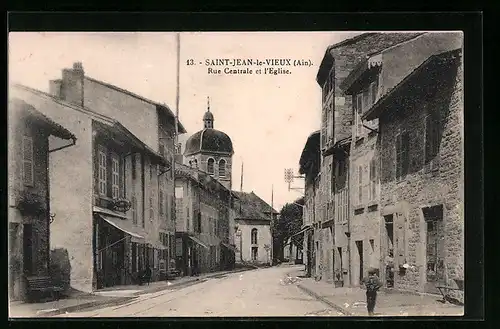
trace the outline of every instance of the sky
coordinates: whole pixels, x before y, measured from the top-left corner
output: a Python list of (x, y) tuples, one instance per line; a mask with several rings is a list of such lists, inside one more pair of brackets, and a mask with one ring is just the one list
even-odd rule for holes
[[(315, 80), (318, 69), (327, 47), (359, 33), (353, 32), (259, 32), (224, 33), (180, 33), (180, 53), (179, 118), (188, 132), (179, 138), (184, 142), (192, 134), (203, 128), (202, 118), (207, 108), (207, 97), (210, 97), (210, 108), (215, 117), (214, 128), (225, 132), (232, 140), (234, 149), (232, 177), (233, 190), (240, 190), (241, 168), (244, 162), (243, 179), (243, 191), (255, 193), (279, 211), (284, 204), (293, 201), (301, 196), (301, 191), (289, 191), (284, 179), (284, 168), (292, 168), (297, 175), (299, 159), (307, 137), (320, 127), (321, 91)], [(61, 78), (61, 70), (72, 66), (73, 62), (82, 62), (86, 76), (110, 83), (155, 101), (165, 103), (174, 110), (176, 98), (176, 38), (174, 33), (155, 32), (115, 33), (74, 33), (17, 32), (9, 34), (9, 81), (19, 83), (48, 92), (48, 80)], [(284, 67), (292, 72), (286, 75), (255, 74), (256, 66), (241, 66), (254, 70), (252, 75), (239, 75), (209, 74), (205, 61), (232, 58), (261, 60), (272, 59), (303, 59), (312, 62), (311, 66)], [(303, 179), (296, 179), (291, 187), (304, 187)], [(191, 58), (196, 65), (187, 65)], [(225, 67), (211, 67), (218, 70)]]

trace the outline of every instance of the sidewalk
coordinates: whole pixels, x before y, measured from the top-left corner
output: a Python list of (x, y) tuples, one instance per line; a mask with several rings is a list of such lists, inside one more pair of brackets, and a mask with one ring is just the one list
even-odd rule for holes
[[(379, 291), (375, 311), (375, 316), (460, 316), (464, 315), (464, 307), (447, 303), (443, 305), (441, 296), (433, 295), (421, 295), (410, 293), (396, 292), (392, 293), (383, 291)], [(304, 271), (296, 271), (289, 274), (292, 277), (300, 277), (297, 281), (297, 286), (302, 290), (329, 305), (333, 308), (347, 316), (367, 316), (366, 301), (365, 290), (357, 287), (353, 288), (335, 288), (332, 283), (321, 281), (316, 281), (312, 278), (303, 278)]]
[(119, 286), (103, 289), (93, 293), (84, 293), (80, 292), (71, 294), (69, 297), (55, 301), (40, 303), (10, 302), (9, 313), (9, 318), (44, 317), (73, 312), (93, 307), (101, 307), (124, 304), (144, 294), (159, 292), (159, 291), (173, 289), (197, 283), (202, 280), (224, 276), (232, 273), (236, 273), (244, 271), (253, 270), (253, 268), (242, 268), (231, 271), (227, 271), (207, 273), (196, 277), (182, 277), (175, 280), (154, 282), (149, 285), (137, 285)]

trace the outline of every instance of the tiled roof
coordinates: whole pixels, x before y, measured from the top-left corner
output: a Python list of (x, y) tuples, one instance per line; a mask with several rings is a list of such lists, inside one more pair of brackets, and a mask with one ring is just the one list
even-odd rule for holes
[[(378, 117), (386, 109), (385, 105), (389, 100), (398, 90), (402, 89), (412, 81), (415, 76), (425, 71), (438, 69), (439, 70), (446, 70), (447, 68), (446, 64), (452, 64), (458, 59), (461, 53), (461, 49), (454, 50), (431, 56), (419, 66), (416, 68), (395, 86), (386, 92), (362, 117), (363, 120), (372, 120)], [(435, 80), (430, 82), (436, 82)]]
[(369, 44), (369, 51), (366, 52), (366, 55), (372, 55), (395, 45), (417, 37), (425, 33), (423, 32), (391, 32), (385, 33), (380, 32), (376, 33), (364, 33), (355, 37), (341, 41), (328, 47), (319, 68), (316, 79), (318, 84), (322, 85), (332, 65), (335, 54), (342, 50), (343, 48), (348, 49), (362, 43)]
[(61, 125), (55, 122), (36, 109), (32, 106), (22, 100), (14, 98), (14, 99), (9, 100), (9, 106), (13, 106), (17, 107), (23, 111), (25, 111), (30, 117), (35, 119), (36, 121), (45, 123), (51, 130), (51, 134), (57, 137), (64, 139), (71, 139), (76, 140), (75, 135)]
[(241, 213), (239, 213), (237, 217), (247, 219), (266, 220), (270, 220), (271, 209), (274, 214), (279, 214), (276, 210), (272, 209), (271, 206), (259, 197), (253, 192), (249, 193), (232, 191), (240, 199), (235, 204), (236, 210), (239, 211), (241, 204)]

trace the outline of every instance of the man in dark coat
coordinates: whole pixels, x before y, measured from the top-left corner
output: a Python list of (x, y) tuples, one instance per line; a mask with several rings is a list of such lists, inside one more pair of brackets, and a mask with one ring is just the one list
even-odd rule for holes
[(144, 281), (149, 285), (151, 280), (152, 272), (150, 267), (149, 264), (145, 266), (147, 267), (146, 268), (144, 272)]
[(377, 295), (377, 291), (383, 286), (381, 282), (376, 274), (377, 270), (371, 267), (368, 272), (368, 276), (363, 279), (363, 283), (366, 289), (367, 305), (368, 315), (373, 316), (374, 314), (374, 310), (376, 302)]

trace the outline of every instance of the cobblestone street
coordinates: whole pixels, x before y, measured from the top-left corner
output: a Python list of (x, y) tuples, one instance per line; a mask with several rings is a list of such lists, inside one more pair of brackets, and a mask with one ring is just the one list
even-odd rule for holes
[(124, 305), (84, 311), (59, 315), (58, 317), (200, 317), (206, 316), (213, 317), (227, 316), (232, 317), (279, 316), (336, 316), (343, 315), (300, 290), (296, 285), (298, 281), (287, 279), (287, 274), (296, 267), (283, 266), (230, 274), (208, 279), (198, 284), (172, 291), (163, 291), (142, 295), (136, 300)]

